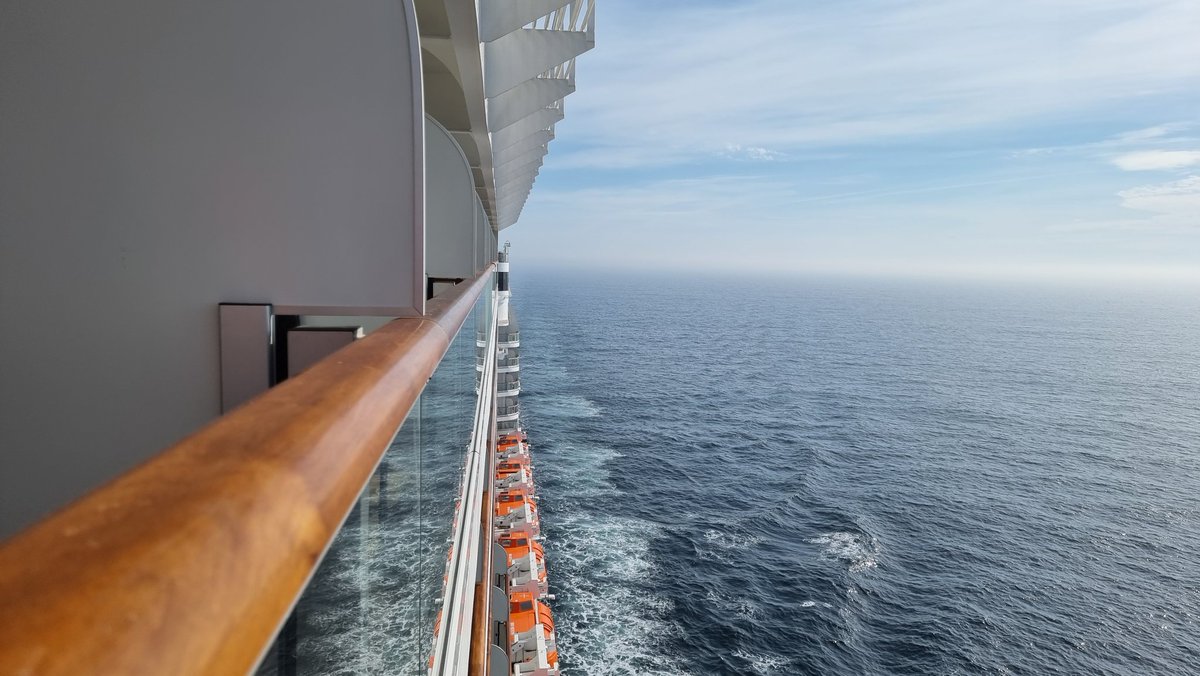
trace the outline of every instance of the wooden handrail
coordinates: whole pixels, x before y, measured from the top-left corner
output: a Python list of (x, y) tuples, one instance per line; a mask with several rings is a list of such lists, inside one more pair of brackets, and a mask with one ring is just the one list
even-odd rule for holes
[(399, 318), (222, 417), (133, 470), (23, 532), (0, 548), (0, 674), (239, 674), (253, 669), (311, 576), (385, 450), (492, 276), (489, 266), (478, 277), (429, 302), (426, 318)]

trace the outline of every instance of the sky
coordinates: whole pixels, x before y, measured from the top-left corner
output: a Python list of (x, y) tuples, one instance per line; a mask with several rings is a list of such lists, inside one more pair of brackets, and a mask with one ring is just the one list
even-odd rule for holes
[(1156, 0), (599, 0), (596, 48), (577, 60), (577, 91), (566, 99), (566, 112), (519, 223), (502, 233), (522, 260), (564, 266), (941, 276), (1062, 277), (1200, 281), (1200, 1)]

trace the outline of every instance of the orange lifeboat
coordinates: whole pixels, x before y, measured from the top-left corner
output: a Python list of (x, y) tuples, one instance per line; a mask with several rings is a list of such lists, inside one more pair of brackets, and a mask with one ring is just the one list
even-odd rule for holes
[(527, 593), (539, 599), (548, 596), (548, 583), (543, 545), (527, 536), (515, 535), (510, 537), (502, 537), (497, 540), (507, 553), (508, 565), (507, 575), (509, 596), (516, 593)]
[(528, 473), (532, 476), (531, 470), (532, 470), (528, 457), (517, 457), (519, 458), (505, 459), (501, 460), (496, 464), (495, 475), (497, 479), (507, 477), (513, 474), (524, 472)]
[(496, 453), (497, 458), (501, 460), (518, 459), (523, 459), (527, 460), (530, 456), (530, 447), (526, 444), (515, 444), (497, 448)]
[(515, 444), (528, 441), (527, 433), (523, 430), (517, 430), (517, 431), (505, 433), (499, 436), (498, 441), (498, 445)]
[(560, 676), (554, 623), (549, 607), (542, 599), (549, 599), (544, 547), (538, 540), (540, 525), (528, 438), (523, 429), (500, 436), (496, 445), (496, 462), (494, 472), (494, 510), (493, 521), (495, 540), (505, 551), (508, 567), (505, 577), (510, 604), (509, 625), (511, 672), (514, 676)]
[(559, 676), (557, 647), (553, 620), (548, 606), (542, 602), (535, 599), (529, 593), (517, 592), (510, 595), (509, 632), (513, 673), (523, 676)]
[(533, 502), (531, 492), (527, 489), (518, 488), (516, 489), (499, 491), (496, 496), (495, 501), (495, 516), (501, 516), (527, 503)]
[[(434, 625), (433, 634), (434, 642), (436, 645), (437, 638), (441, 630), (442, 614), (443, 616), (442, 610), (439, 610), (436, 616)], [(427, 669), (432, 670), (434, 665), (434, 654), (431, 649), (427, 662)]]
[(536, 503), (532, 498), (529, 491), (520, 489), (500, 492), (496, 495), (493, 519), (499, 535), (503, 536), (513, 532), (521, 532), (534, 537), (540, 535), (540, 526), (539, 511)]
[(532, 474), (527, 466), (519, 466), (514, 469), (497, 470), (495, 480), (495, 486), (498, 491), (523, 490), (532, 493), (534, 489)]

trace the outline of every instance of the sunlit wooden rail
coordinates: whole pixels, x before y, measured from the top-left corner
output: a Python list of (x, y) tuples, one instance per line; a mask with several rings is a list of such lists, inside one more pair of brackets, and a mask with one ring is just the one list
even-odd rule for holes
[(152, 459), (22, 533), (0, 547), (0, 674), (243, 674), (253, 668), (271, 642), (399, 427), (491, 278), (492, 267), (431, 302), (425, 318), (399, 318), (217, 420)]

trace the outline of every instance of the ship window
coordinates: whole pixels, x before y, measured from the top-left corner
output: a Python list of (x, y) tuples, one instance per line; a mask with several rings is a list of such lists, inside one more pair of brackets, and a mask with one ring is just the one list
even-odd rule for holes
[(518, 609), (521, 611), (529, 611), (533, 609), (533, 603), (530, 601), (523, 601), (518, 604)]

